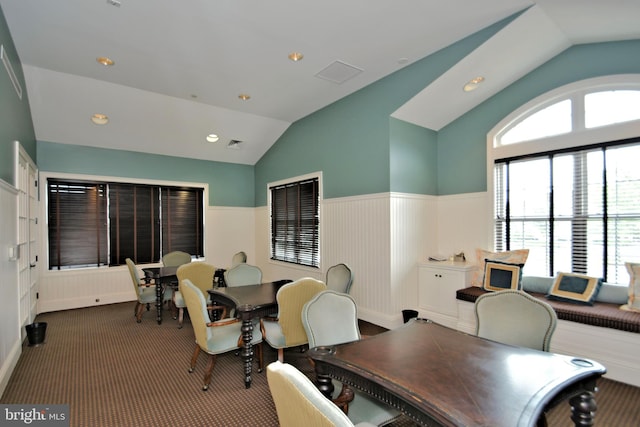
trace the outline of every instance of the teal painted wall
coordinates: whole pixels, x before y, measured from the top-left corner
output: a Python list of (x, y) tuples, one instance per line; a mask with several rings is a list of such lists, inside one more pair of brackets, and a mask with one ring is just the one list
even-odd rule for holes
[(435, 131), (399, 120), (390, 118), (390, 189), (394, 192), (398, 192), (433, 195), (437, 194), (437, 135)]
[(469, 112), (438, 132), (438, 195), (444, 195), (486, 191), (486, 135), (496, 124), (513, 111), (534, 98), (558, 87), (581, 80), (605, 75), (635, 73), (640, 73), (640, 40), (580, 45), (571, 47)]
[(254, 166), (165, 156), (118, 150), (113, 150), (37, 141), (40, 171), (58, 172), (160, 180), (209, 183), (209, 205), (220, 206), (254, 207)]
[(36, 143), (24, 77), (21, 64), (7, 25), (3, 12), (0, 7), (0, 42), (3, 46), (11, 62), (14, 72), (18, 78), (22, 87), (22, 99), (19, 98), (3, 65), (0, 65), (0, 179), (15, 185), (14, 178), (14, 141), (18, 140), (35, 163), (37, 160)]
[[(489, 38), (509, 22), (509, 18), (487, 28), (390, 75), (292, 124), (256, 165), (256, 206), (267, 205), (267, 183), (318, 171), (323, 171), (323, 198), (333, 198), (392, 191), (406, 191), (416, 187), (417, 180), (396, 175), (393, 183), (391, 177), (391, 168), (390, 115), (436, 78)], [(398, 150), (394, 150), (396, 160), (400, 154)], [(419, 155), (432, 154), (421, 150)]]

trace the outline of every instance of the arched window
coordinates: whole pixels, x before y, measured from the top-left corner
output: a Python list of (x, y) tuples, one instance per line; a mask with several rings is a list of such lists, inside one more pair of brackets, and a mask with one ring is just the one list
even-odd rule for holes
[(607, 282), (626, 284), (629, 279), (624, 262), (640, 262), (640, 113), (640, 75), (625, 75), (585, 80), (557, 89), (533, 100), (507, 117), (492, 130), (488, 137), (488, 184), (493, 194), (494, 242), (496, 250), (527, 248), (531, 251), (525, 267), (526, 274), (554, 276), (559, 271), (581, 273), (603, 278)]

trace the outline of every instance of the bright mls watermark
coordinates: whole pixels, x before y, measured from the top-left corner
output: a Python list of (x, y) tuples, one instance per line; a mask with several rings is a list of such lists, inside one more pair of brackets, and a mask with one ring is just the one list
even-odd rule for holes
[(0, 426), (22, 426), (26, 425), (33, 426), (60, 427), (70, 427), (69, 412), (69, 405), (28, 405), (14, 404), (4, 405), (0, 405)]

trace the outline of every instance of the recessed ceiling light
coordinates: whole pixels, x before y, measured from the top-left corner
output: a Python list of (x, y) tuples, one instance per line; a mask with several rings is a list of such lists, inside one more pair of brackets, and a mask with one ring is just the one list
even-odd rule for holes
[(466, 92), (470, 92), (474, 90), (485, 80), (483, 76), (478, 76), (468, 82), (463, 86), (463, 90)]
[(105, 125), (107, 124), (109, 120), (108, 116), (101, 114), (97, 113), (92, 115), (91, 120), (94, 124), (99, 125)]
[(295, 62), (302, 60), (304, 56), (302, 53), (297, 52), (293, 52), (288, 55), (288, 57), (289, 59)]
[(209, 134), (206, 138), (207, 142), (209, 142), (213, 143), (218, 141), (219, 140), (219, 136), (216, 134)]
[(238, 98), (244, 101), (249, 100), (251, 98), (250, 95), (246, 94), (242, 94), (238, 95)]
[(115, 64), (115, 62), (111, 59), (107, 57), (99, 57), (95, 60), (99, 63), (105, 66), (111, 66)]

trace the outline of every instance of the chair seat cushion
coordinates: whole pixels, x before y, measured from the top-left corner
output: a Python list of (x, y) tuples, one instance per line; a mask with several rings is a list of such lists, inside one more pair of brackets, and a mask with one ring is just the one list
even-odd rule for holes
[[(207, 349), (202, 349), (211, 354), (218, 354), (233, 350), (238, 348), (238, 341), (242, 333), (241, 328), (242, 322), (238, 322), (227, 325), (211, 327), (212, 333), (207, 341)], [(262, 335), (259, 328), (254, 328), (252, 343), (254, 345), (262, 342)], [(219, 322), (223, 322), (226, 320), (222, 320)]]
[(140, 287), (139, 290), (139, 295), (138, 299), (140, 303), (144, 304), (151, 303), (155, 303), (156, 299), (156, 293), (155, 286), (150, 286), (146, 287)]
[[(354, 390), (354, 399), (349, 404), (348, 417), (356, 426), (363, 422), (363, 425), (370, 425), (372, 424), (377, 426), (385, 424), (401, 414), (400, 412), (380, 402), (364, 393)], [(342, 383), (336, 380), (332, 380), (334, 388), (334, 399), (338, 396), (342, 388)]]
[[(282, 348), (286, 348), (285, 337), (280, 326), (278, 322), (274, 321), (264, 320), (263, 323), (264, 325), (265, 335), (264, 339), (270, 346), (276, 349)], [(255, 334), (255, 328), (254, 331)]]
[(176, 307), (179, 308), (186, 308), (186, 304), (183, 296), (181, 292), (176, 290), (173, 294), (173, 301)]

